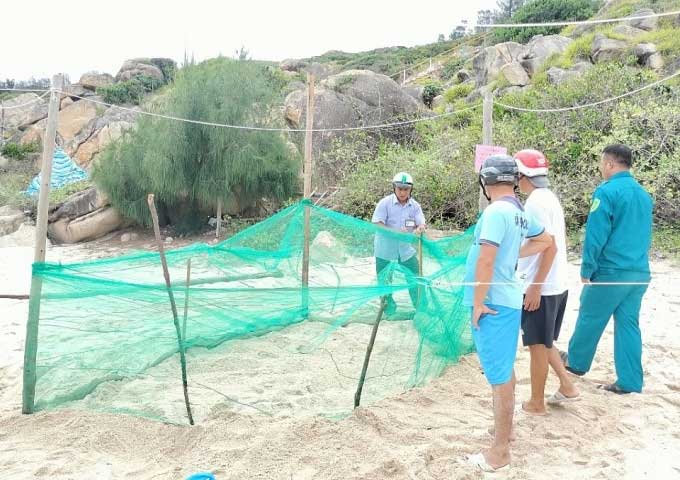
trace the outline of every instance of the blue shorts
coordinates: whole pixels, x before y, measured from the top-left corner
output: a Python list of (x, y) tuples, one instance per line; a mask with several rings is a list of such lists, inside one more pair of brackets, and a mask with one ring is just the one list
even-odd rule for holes
[(479, 330), (472, 327), (472, 336), (483, 369), (488, 381), (492, 385), (499, 385), (511, 381), (518, 344), (522, 313), (521, 309), (515, 309), (498, 305), (488, 304), (489, 308), (497, 312), (497, 315), (485, 314), (479, 319)]

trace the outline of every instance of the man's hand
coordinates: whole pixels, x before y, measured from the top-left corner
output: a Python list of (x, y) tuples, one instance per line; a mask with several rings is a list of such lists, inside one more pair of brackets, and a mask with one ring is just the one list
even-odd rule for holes
[(479, 320), (482, 315), (487, 314), (496, 315), (497, 312), (489, 308), (486, 305), (482, 304), (473, 306), (472, 319), (473, 327), (478, 330), (479, 328)]
[(590, 284), (591, 282), (591, 280), (587, 278), (581, 277), (581, 282), (584, 284)]
[(541, 297), (541, 285), (533, 284), (528, 287), (528, 288), (525, 294), (524, 305), (524, 310), (531, 312), (536, 310), (540, 307)]
[(424, 232), (425, 230), (425, 225), (420, 225), (415, 229), (415, 233), (418, 234), (420, 234)]

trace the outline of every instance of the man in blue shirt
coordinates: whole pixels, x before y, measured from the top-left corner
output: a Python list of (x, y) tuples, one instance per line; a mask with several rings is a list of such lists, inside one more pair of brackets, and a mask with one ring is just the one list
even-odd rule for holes
[[(605, 390), (617, 393), (641, 392), (643, 384), (643, 374), (641, 362), (642, 344), (639, 326), (639, 315), (642, 299), (650, 279), (648, 252), (651, 243), (653, 202), (650, 196), (629, 173), (632, 163), (632, 152), (627, 146), (616, 144), (605, 148), (601, 159), (600, 170), (605, 181), (595, 190), (586, 226), (581, 275), (584, 285), (581, 296), (579, 314), (565, 360), (568, 370), (577, 375), (582, 375), (589, 371), (601, 336), (611, 316), (614, 316), (614, 356), (617, 378), (614, 383), (602, 386)], [(632, 285), (596, 285), (600, 282), (620, 282)]]
[[(419, 234), (425, 230), (425, 220), (421, 206), (411, 196), (413, 185), (413, 178), (407, 172), (399, 172), (394, 177), (392, 182), (393, 193), (385, 197), (377, 204), (372, 218), (372, 222), (397, 232), (407, 232)], [(395, 262), (413, 275), (419, 275), (419, 264), (416, 252), (412, 245), (399, 236), (387, 232), (375, 234), (374, 251), (376, 259), (376, 273), (379, 279), (385, 282), (391, 275), (392, 270), (386, 268)], [(396, 304), (390, 294), (386, 299), (385, 314), (390, 315), (396, 311)], [(412, 303), (416, 308), (418, 299), (418, 288), (413, 288), (408, 290)]]
[[(527, 214), (515, 196), (514, 189), (519, 177), (515, 160), (507, 155), (495, 155), (486, 159), (480, 171), (480, 181), (485, 194), (491, 203), (480, 216), (474, 232), (474, 241), (467, 258), (465, 282), (476, 284), (464, 288), (463, 304), (472, 308), (472, 335), (484, 373), (492, 387), (495, 428), (493, 444), (490, 448), (469, 457), (468, 461), (485, 471), (495, 471), (510, 464), (509, 444), (514, 410), (515, 375), (513, 369), (519, 337), (523, 299), (523, 285), (515, 276), (519, 256), (536, 255), (552, 245), (552, 239), (536, 221), (533, 217)], [(530, 240), (522, 245), (525, 239)]]

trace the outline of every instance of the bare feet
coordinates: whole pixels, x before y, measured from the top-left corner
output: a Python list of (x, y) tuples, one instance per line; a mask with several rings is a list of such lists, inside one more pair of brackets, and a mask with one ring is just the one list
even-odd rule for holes
[(568, 398), (574, 398), (579, 397), (580, 393), (576, 387), (572, 384), (566, 386), (561, 384), (558, 390), (561, 394)]
[(522, 403), (522, 410), (529, 414), (534, 415), (542, 416), (547, 414), (545, 407), (544, 401), (536, 402), (534, 400), (530, 400)]
[(495, 471), (505, 466), (510, 464), (510, 457), (509, 450), (507, 449), (502, 450), (496, 447), (491, 447), (491, 448), (483, 450), (482, 453), (488, 465), (492, 467)]

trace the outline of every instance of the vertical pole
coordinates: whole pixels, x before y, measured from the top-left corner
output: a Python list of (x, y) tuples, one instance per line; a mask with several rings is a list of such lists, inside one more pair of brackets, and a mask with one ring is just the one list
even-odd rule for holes
[(4, 131), (5, 115), (5, 111), (4, 107), (3, 107), (0, 102), (0, 147), (4, 146)]
[[(36, 228), (34, 259), (34, 265), (45, 261), (50, 186), (51, 182), (52, 165), (58, 120), (60, 97), (59, 91), (63, 88), (64, 79), (62, 74), (53, 75), (47, 122), (43, 142), (41, 177)], [(38, 334), (42, 285), (42, 279), (32, 274), (28, 318), (26, 326), (26, 333), (24, 359), (22, 405), (22, 413), (29, 414), (34, 412), (34, 404), (37, 375), (36, 374), (36, 363), (38, 344)]]
[(381, 297), (381, 301), (379, 309), (371, 334), (367, 348), (363, 365), (354, 399), (354, 407), (355, 409), (360, 406), (361, 397), (370, 360), (379, 325), (381, 321), (386, 305), (386, 297)]
[(404, 69), (403, 72), (403, 76), (402, 85), (405, 85), (406, 83), (406, 69)]
[[(308, 73), (308, 90), (306, 110), (306, 130), (305, 141), (304, 164), (303, 174), (304, 178), (304, 193), (305, 200), (309, 200), (311, 196), (312, 172), (313, 135), (314, 99), (314, 85), (315, 79), (313, 73)], [(311, 213), (309, 205), (305, 203), (304, 212), (304, 233), (303, 254), (302, 277), (302, 311), (305, 318), (308, 314), (309, 292), (308, 293), (309, 279), (310, 235), (310, 219)]]
[(170, 302), (174, 325), (178, 342), (183, 390), (189, 424), (194, 426), (194, 422), (191, 409), (188, 391), (188, 385), (186, 369), (186, 362), (184, 340), (183, 340), (179, 322), (177, 309), (172, 289), (171, 281), (163, 244), (161, 237), (157, 212), (154, 199), (154, 194), (148, 194), (147, 200), (152, 219), (155, 236), (158, 248), (168, 295)]
[(187, 262), (187, 268), (185, 288), (185, 299), (183, 320), (182, 331), (182, 341), (186, 343), (186, 327), (188, 315), (189, 298), (191, 277), (191, 258), (189, 258)]
[(219, 239), (221, 231), (222, 213), (222, 199), (219, 199), (218, 201), (216, 218), (217, 222), (216, 227), (216, 237)]
[[(486, 91), (484, 95), (483, 106), (483, 122), (482, 143), (485, 145), (493, 145), (493, 100), (491, 91)], [(481, 213), (485, 209), (488, 204), (487, 200), (480, 187), (479, 200), (479, 212)]]

